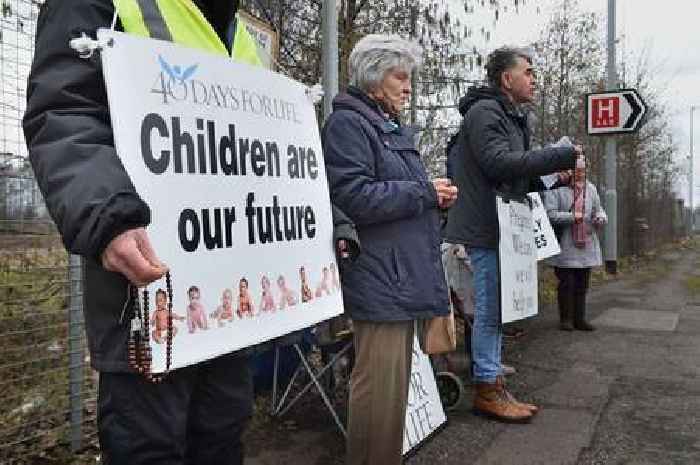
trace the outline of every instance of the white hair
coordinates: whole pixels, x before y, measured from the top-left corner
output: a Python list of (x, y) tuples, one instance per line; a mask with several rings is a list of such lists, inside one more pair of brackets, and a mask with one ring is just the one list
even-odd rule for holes
[(349, 60), (350, 84), (365, 92), (369, 92), (379, 86), (388, 71), (396, 68), (410, 73), (421, 66), (422, 48), (414, 42), (402, 38), (396, 35), (370, 34), (359, 40), (351, 52)]

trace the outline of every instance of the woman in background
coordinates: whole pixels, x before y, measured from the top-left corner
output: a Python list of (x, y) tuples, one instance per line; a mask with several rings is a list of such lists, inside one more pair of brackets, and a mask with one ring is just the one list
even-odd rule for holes
[(569, 185), (545, 192), (543, 201), (553, 227), (559, 234), (561, 253), (547, 260), (552, 266), (559, 281), (558, 290), (558, 302), (560, 317), (560, 329), (566, 331), (578, 330), (593, 331), (594, 327), (586, 321), (586, 296), (590, 281), (591, 269), (602, 265), (601, 250), (597, 230), (607, 223), (607, 216), (600, 203), (600, 199), (595, 186), (587, 180), (585, 163), (581, 159), (577, 164)]

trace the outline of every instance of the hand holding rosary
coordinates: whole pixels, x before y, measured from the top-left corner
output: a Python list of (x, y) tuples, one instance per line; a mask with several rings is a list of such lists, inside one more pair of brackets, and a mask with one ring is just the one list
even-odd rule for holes
[(143, 303), (139, 302), (139, 296), (138, 287), (130, 286), (130, 298), (134, 303), (134, 309), (127, 343), (128, 363), (131, 368), (140, 373), (150, 382), (159, 383), (166, 377), (170, 369), (172, 361), (173, 317), (172, 306), (173, 299), (172, 282), (169, 270), (165, 275), (166, 282), (167, 302), (166, 356), (166, 370), (161, 373), (152, 373), (152, 357), (149, 306), (149, 292), (147, 288), (142, 290)]

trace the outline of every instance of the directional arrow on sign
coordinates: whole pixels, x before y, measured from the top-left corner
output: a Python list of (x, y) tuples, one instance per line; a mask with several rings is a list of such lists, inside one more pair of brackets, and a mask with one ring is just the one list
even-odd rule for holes
[(642, 98), (635, 89), (622, 89), (618, 91), (611, 92), (587, 94), (587, 127), (589, 135), (613, 134), (634, 132), (638, 130), (647, 111), (647, 107)]
[(632, 131), (636, 131), (642, 118), (646, 113), (647, 109), (645, 104), (635, 89), (622, 94), (630, 106), (632, 111), (624, 125), (624, 128)]

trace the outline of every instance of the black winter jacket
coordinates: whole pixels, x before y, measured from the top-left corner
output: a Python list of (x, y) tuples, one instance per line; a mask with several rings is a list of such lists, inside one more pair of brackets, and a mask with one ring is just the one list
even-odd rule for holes
[(122, 275), (103, 270), (98, 259), (109, 242), (120, 233), (132, 228), (147, 225), (150, 220), (150, 209), (136, 192), (115, 151), (105, 88), (99, 58), (96, 53), (91, 59), (81, 59), (69, 46), (69, 41), (84, 32), (94, 38), (96, 29), (110, 26), (114, 12), (112, 0), (49, 0), (42, 5), (38, 18), (34, 61), (28, 82), (27, 107), (23, 124), (31, 162), (49, 211), (57, 226), (67, 250), (84, 257), (84, 312), (92, 366), (101, 371), (127, 371), (126, 348), (129, 321), (127, 317), (120, 323), (121, 313), (126, 304), (127, 280)]
[(412, 131), (397, 125), (385, 118), (376, 104), (359, 90), (351, 88), (347, 93), (339, 94), (333, 101), (334, 110), (323, 129), (324, 156), (332, 201), (344, 211), (356, 225), (362, 245), (362, 251), (355, 263), (344, 272), (342, 283), (346, 310), (353, 319), (369, 321), (396, 321), (428, 318), (448, 312), (447, 290), (440, 255), (440, 226), (436, 194), (415, 147)]
[(539, 176), (574, 167), (576, 157), (573, 148), (565, 147), (530, 150), (530, 137), (526, 119), (501, 92), (488, 88), (472, 88), (460, 102), (460, 111), (464, 117), (458, 137), (448, 156), (453, 179), (459, 189), (458, 199), (450, 209), (444, 235), (447, 242), (464, 244), (471, 247), (498, 248), (499, 232), (496, 207), (496, 194), (500, 193), (506, 196), (520, 197), (532, 191), (543, 190)]
[[(98, 28), (110, 26), (114, 15), (113, 0), (48, 0), (42, 5), (37, 24), (35, 56), (28, 83), (26, 112), (23, 123), (31, 163), (49, 211), (57, 226), (67, 250), (84, 257), (84, 313), (92, 366), (99, 371), (128, 371), (126, 345), (131, 307), (127, 301), (128, 283), (122, 275), (104, 270), (100, 263), (100, 255), (112, 239), (129, 229), (147, 225), (150, 220), (150, 209), (136, 192), (115, 151), (105, 86), (99, 57), (95, 54), (91, 59), (81, 59), (69, 46), (69, 41), (84, 32), (93, 38)], [(215, 0), (194, 0), (222, 37), (235, 11), (231, 8), (222, 8), (223, 3)], [(355, 231), (341, 215), (333, 221), (341, 227), (335, 236), (353, 240)]]

